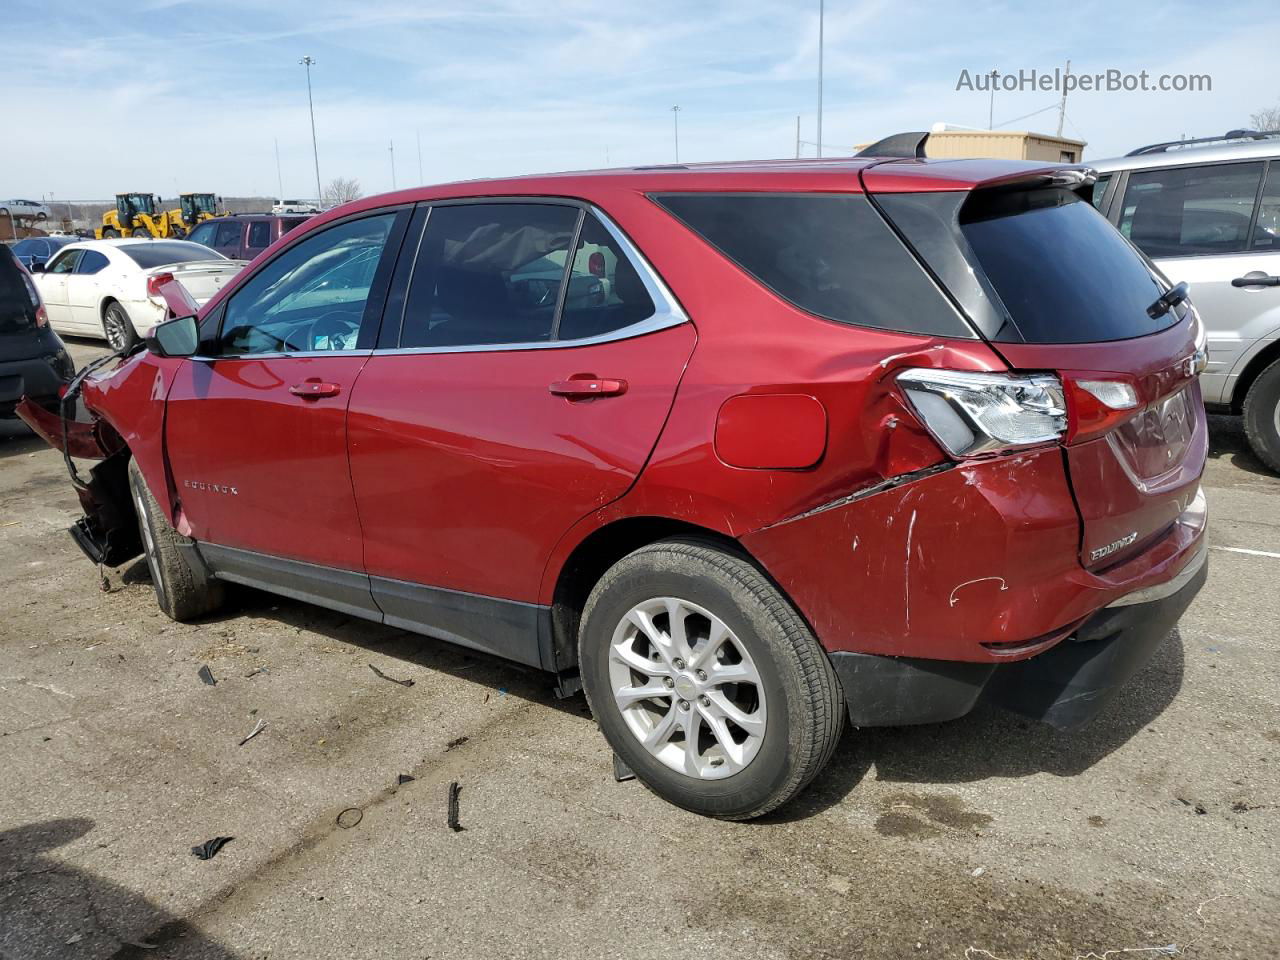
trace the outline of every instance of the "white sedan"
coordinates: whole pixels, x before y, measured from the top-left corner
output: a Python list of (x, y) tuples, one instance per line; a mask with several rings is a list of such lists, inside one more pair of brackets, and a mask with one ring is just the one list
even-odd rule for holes
[(33, 274), (47, 311), (51, 326), (60, 333), (105, 338), (115, 351), (130, 348), (146, 331), (166, 318), (168, 312), (161, 288), (176, 279), (198, 305), (202, 305), (245, 266), (201, 245), (185, 241), (126, 238), (69, 243)]

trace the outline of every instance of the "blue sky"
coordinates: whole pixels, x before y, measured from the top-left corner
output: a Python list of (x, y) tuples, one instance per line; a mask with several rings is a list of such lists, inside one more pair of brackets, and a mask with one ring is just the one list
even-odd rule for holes
[[(224, 195), (279, 194), (273, 140), (278, 138), (285, 196), (315, 194), (302, 55), (311, 54), (321, 177), (354, 176), (368, 194), (392, 188), (389, 142), (394, 140), (397, 185), (551, 170), (661, 162), (674, 158), (671, 105), (679, 104), (681, 161), (793, 156), (797, 113), (805, 141), (815, 140), (817, 2), (519, 0), (345, 0), (153, 0), (149, 2), (0, 0), (2, 35), (27, 40), (8, 49), (4, 85), (9, 133), (0, 156), (0, 195), (94, 200), (127, 190), (213, 190)], [(825, 152), (850, 152), (853, 144), (940, 121), (985, 127), (988, 95), (954, 89), (960, 71), (1052, 69), (1070, 58), (1074, 69), (1206, 73), (1214, 79), (1211, 93), (1074, 93), (1068, 101), (1065, 134), (1090, 141), (1085, 158), (1115, 155), (1143, 143), (1246, 126), (1250, 112), (1280, 102), (1274, 65), (1280, 34), (1274, 2), (1168, 2), (1040, 4), (826, 0)], [(996, 125), (1055, 103), (1053, 92), (997, 93)], [(1056, 111), (1004, 126), (1054, 132)]]

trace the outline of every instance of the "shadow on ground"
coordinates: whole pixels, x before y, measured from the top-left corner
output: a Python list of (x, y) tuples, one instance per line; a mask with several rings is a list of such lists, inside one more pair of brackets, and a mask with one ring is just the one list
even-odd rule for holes
[(1209, 444), (1208, 457), (1217, 460), (1226, 459), (1234, 466), (1247, 473), (1271, 477), (1275, 474), (1257, 459), (1249, 446), (1244, 430), (1243, 417), (1224, 415), (1209, 415)]
[(996, 778), (1017, 778), (1043, 772), (1064, 777), (1079, 775), (1148, 729), (1179, 693), (1186, 668), (1183, 642), (1176, 629), (1157, 651), (1148, 665), (1122, 689), (1118, 697), (1092, 722), (1080, 730), (1066, 733), (994, 708), (980, 706), (968, 716), (946, 723), (912, 727), (848, 729), (831, 762), (811, 787), (773, 820), (786, 821), (808, 818), (842, 801), (873, 769), (876, 780), (919, 785), (964, 783)]
[(92, 843), (93, 821), (83, 818), (53, 820), (0, 831), (0, 956), (36, 960), (138, 960), (143, 957), (198, 957), (202, 960), (240, 960), (240, 957), (135, 892), (105, 880), (52, 852), (81, 840), (79, 860), (91, 862), (96, 854), (109, 857), (109, 845)]

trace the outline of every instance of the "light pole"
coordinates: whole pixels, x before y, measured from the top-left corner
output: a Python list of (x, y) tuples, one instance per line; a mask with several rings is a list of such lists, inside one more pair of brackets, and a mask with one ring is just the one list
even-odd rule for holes
[(673, 114), (674, 132), (675, 162), (679, 164), (679, 146), (678, 123), (678, 116), (680, 109), (679, 105), (675, 105), (670, 108)]
[(816, 156), (822, 158), (823, 126), (823, 83), (824, 61), (824, 24), (825, 4), (824, 0), (819, 0), (818, 75), (817, 137)]
[(309, 55), (300, 59), (299, 63), (306, 68), (308, 100), (313, 144), (313, 155), (315, 166), (315, 174), (317, 194), (317, 202), (323, 204), (323, 199), (318, 164), (318, 148), (315, 129), (313, 101), (310, 78), (310, 67), (317, 62)]
[(418, 163), (418, 174), (419, 186), (424, 182), (422, 162), (421, 142), (420, 131), (416, 129)]
[(396, 190), (396, 176), (395, 169), (394, 146), (394, 141), (390, 139), (389, 144), (390, 165), (391, 167), (392, 191)]

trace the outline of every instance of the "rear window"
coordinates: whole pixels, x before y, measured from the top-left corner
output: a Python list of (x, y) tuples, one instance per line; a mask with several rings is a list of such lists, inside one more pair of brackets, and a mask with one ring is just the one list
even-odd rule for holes
[(1122, 340), (1150, 334), (1179, 322), (1175, 310), (1153, 320), (1146, 310), (1165, 290), (1146, 262), (1094, 207), (1073, 192), (1061, 188), (1024, 191), (981, 191), (972, 195), (960, 210), (959, 229), (1023, 340), (1034, 343), (1071, 343)]
[(288, 232), (306, 222), (306, 218), (283, 218), (281, 221), (281, 231), (282, 235)]
[(176, 241), (152, 241), (144, 243), (122, 245), (118, 248), (144, 270), (170, 264), (205, 260), (226, 259), (214, 251), (195, 243)]
[(972, 339), (974, 333), (864, 196), (845, 194), (659, 194), (653, 199), (770, 290), (807, 312), (838, 322), (905, 332)]
[(35, 320), (36, 304), (32, 289), (16, 258), (7, 245), (0, 244), (0, 334), (11, 333), (31, 327)]

